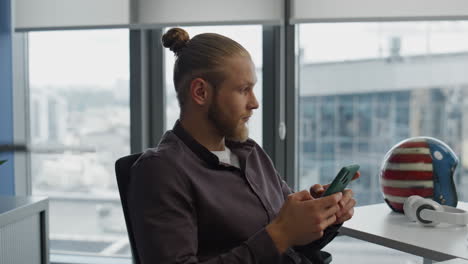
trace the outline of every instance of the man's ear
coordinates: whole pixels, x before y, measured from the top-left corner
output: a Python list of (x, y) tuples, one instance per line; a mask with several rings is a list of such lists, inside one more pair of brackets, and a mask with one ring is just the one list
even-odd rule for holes
[(209, 97), (210, 88), (211, 88), (208, 82), (201, 78), (196, 78), (191, 81), (190, 86), (190, 95), (194, 102), (198, 105), (204, 105), (208, 103)]

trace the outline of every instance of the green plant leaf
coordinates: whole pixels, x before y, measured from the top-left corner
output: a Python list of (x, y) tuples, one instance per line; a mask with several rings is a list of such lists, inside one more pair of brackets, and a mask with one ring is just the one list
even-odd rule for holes
[(0, 160), (0, 165), (1, 165), (7, 161), (8, 160)]

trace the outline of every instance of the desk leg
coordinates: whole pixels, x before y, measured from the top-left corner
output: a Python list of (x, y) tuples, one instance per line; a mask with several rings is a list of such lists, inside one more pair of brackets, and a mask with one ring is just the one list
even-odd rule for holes
[(434, 263), (431, 259), (425, 258), (423, 258), (423, 264), (433, 264)]

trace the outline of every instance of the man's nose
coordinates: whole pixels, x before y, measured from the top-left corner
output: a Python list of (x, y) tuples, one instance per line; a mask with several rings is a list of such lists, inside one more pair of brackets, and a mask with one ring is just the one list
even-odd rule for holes
[(249, 109), (257, 109), (259, 106), (259, 104), (254, 93), (252, 92), (249, 103), (248, 105)]

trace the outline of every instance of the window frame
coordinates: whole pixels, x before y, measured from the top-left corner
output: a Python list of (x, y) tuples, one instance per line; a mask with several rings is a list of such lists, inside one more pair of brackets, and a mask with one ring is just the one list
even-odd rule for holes
[[(130, 144), (132, 153), (140, 152), (147, 148), (157, 145), (165, 130), (165, 114), (164, 63), (163, 48), (160, 41), (164, 27), (148, 29), (129, 29), (130, 57)], [(269, 100), (274, 97), (276, 101), (263, 109), (263, 128), (266, 125), (275, 127), (279, 125), (278, 113), (279, 105), (284, 108), (284, 74), (274, 74), (278, 69), (283, 67), (284, 55), (281, 50), (281, 45), (284, 45), (284, 37), (280, 37), (283, 29), (281, 25), (262, 25), (263, 37), (267, 36), (274, 41), (263, 41), (263, 74), (264, 82), (262, 87), (264, 100)], [(25, 46), (18, 50), (18, 56), (16, 60), (18, 64), (18, 70), (15, 76), (20, 93), (16, 98), (19, 106), (24, 107), (25, 111), (15, 112), (15, 121), (18, 127), (22, 125), (27, 136), (30, 132), (30, 124), (20, 120), (29, 120), (30, 111), (29, 106), (28, 59), (28, 31), (14, 33), (18, 36), (18, 43)], [(263, 129), (263, 136), (264, 140), (268, 138), (273, 144), (273, 148), (265, 148), (277, 167), (280, 175), (284, 175), (284, 160), (285, 156), (283, 152), (285, 141), (279, 139), (278, 129)], [(50, 254), (51, 263), (114, 263), (115, 259), (130, 264), (131, 257), (125, 258), (95, 257), (76, 255)], [(31, 178), (30, 149), (28, 149), (26, 163), (20, 167), (26, 168), (26, 173), (15, 173), (15, 181), (19, 190), (26, 195), (32, 195)], [(275, 88), (272, 94), (271, 89), (265, 89), (275, 83)], [(28, 148), (30, 137), (26, 136)], [(274, 120), (274, 124), (270, 124), (268, 120)], [(269, 69), (265, 70), (267, 64)]]
[[(284, 20), (280, 23), (262, 24), (263, 40), (263, 101), (272, 103), (264, 104), (263, 113), (263, 143), (265, 151), (269, 154), (278, 171), (279, 175), (283, 177), (292, 189), (297, 190), (298, 178), (298, 124), (299, 85), (298, 56), (298, 32), (296, 21), (290, 20), (293, 6), (295, 0), (284, 0)], [(130, 123), (131, 153), (137, 153), (157, 144), (165, 131), (165, 85), (163, 48), (159, 40), (163, 33), (164, 24), (145, 28), (134, 27), (129, 29), (130, 55)], [(27, 38), (27, 31), (15, 33), (15, 41), (26, 47), (15, 50), (15, 90), (18, 94), (14, 97), (15, 107), (14, 118), (17, 131), (25, 130), (27, 140), (30, 130), (28, 122), (20, 122), (29, 119), (29, 102)], [(31, 195), (31, 173), (29, 151), (24, 160), (15, 161), (15, 189), (17, 194)], [(389, 18), (385, 19), (377, 19), (337, 18), (333, 21), (350, 22), (395, 21)], [(79, 262), (90, 263), (105, 263), (83, 257)], [(75, 263), (70, 259), (64, 262), (53, 257), (54, 263)], [(317, 23), (330, 22), (330, 19), (319, 19), (312, 21)], [(408, 18), (395, 20), (397, 21), (409, 21), (422, 18)], [(194, 25), (200, 25), (200, 23), (188, 23), (187, 26)], [(444, 20), (457, 19), (453, 17), (445, 17)], [(25, 111), (15, 110), (22, 106)], [(429, 22), (437, 19), (428, 17)], [(219, 25), (227, 24), (222, 21)], [(19, 168), (25, 168), (24, 172)], [(29, 145), (26, 139), (25, 143)]]
[[(23, 195), (32, 196), (32, 181), (31, 158), (31, 154), (35, 152), (41, 153), (50, 149), (32, 149), (30, 139), (30, 133), (31, 129), (30, 116), (31, 112), (30, 105), (29, 61), (29, 39), (28, 37), (29, 31), (14, 32), (14, 54), (15, 58), (14, 63), (14, 88), (15, 92), (14, 101), (14, 128), (25, 132), (19, 135), (20, 139), (19, 143), (20, 148), (24, 144), (26, 149), (26, 153), (15, 153), (15, 185), (16, 195)], [(50, 244), (48, 242), (46, 251), (49, 252), (48, 259), (51, 264), (126, 264), (133, 263), (131, 256), (125, 257), (108, 257), (80, 255), (70, 255), (59, 253), (50, 253)], [(19, 155), (21, 155), (17, 162), (16, 160)], [(50, 221), (48, 221), (48, 226), (50, 226)], [(50, 212), (48, 218), (50, 219)]]

